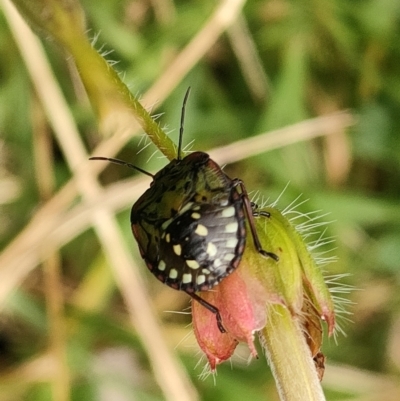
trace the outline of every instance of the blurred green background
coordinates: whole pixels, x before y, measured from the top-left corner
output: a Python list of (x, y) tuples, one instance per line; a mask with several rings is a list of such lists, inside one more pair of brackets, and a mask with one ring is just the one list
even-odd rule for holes
[[(302, 141), (227, 165), (227, 174), (243, 178), (249, 191), (259, 191), (263, 199), (274, 201), (288, 185), (277, 206), (283, 209), (301, 194), (299, 210), (304, 213), (317, 211), (329, 222), (325, 235), (336, 238), (327, 256), (338, 256), (336, 261), (324, 267), (329, 275), (342, 274), (341, 282), (356, 289), (346, 295), (351, 322), (342, 322), (346, 335), (324, 341), (323, 351), (328, 359), (324, 388), (328, 400), (400, 400), (400, 2), (395, 0), (331, 1), (247, 0), (238, 20), (213, 43), (158, 107), (160, 125), (167, 127), (176, 142), (183, 96), (188, 86), (193, 87), (186, 113), (184, 144), (194, 141), (193, 149), (207, 150), (311, 118), (347, 109), (356, 117), (356, 125), (310, 141)], [(51, 325), (48, 318), (53, 300), (46, 267), (39, 266), (27, 273), (2, 306), (0, 317), (0, 400), (165, 400), (136, 330), (130, 325), (126, 307), (113, 281), (99, 242), (89, 224), (83, 232), (71, 237), (51, 259), (61, 270), (61, 292), (64, 302), (65, 333), (61, 337), (68, 361), (68, 379), (59, 379), (66, 386), (57, 393), (52, 386)], [(47, 197), (43, 185), (61, 189), (71, 175), (62, 152), (54, 139), (7, 21), (0, 8), (0, 245), (4, 253), (12, 251), (12, 241), (24, 230)], [(116, 68), (135, 95), (144, 93), (204, 26), (220, 3), (215, 1), (131, 0), (80, 0), (86, 15), (88, 37), (98, 37), (94, 46), (110, 60), (118, 61)], [(159, 284), (139, 261), (165, 339), (186, 368), (201, 400), (278, 400), (274, 382), (264, 357), (247, 364), (247, 351), (239, 349), (237, 358), (219, 367), (217, 377), (199, 378), (206, 360), (197, 365), (200, 358), (189, 325), (191, 316), (164, 312), (186, 310), (189, 305), (187, 297)], [(67, 54), (46, 34), (40, 38), (88, 150), (100, 141), (95, 118)], [(151, 157), (155, 149), (152, 144), (138, 154), (144, 144), (134, 137), (117, 156), (153, 172), (165, 165), (163, 158)], [(54, 184), (39, 184), (43, 166), (37, 153), (38, 131), (48, 131), (47, 143)], [(133, 171), (110, 165), (102, 176), (105, 185), (134, 176)], [(116, 217), (136, 258), (136, 245), (130, 233), (128, 203)]]

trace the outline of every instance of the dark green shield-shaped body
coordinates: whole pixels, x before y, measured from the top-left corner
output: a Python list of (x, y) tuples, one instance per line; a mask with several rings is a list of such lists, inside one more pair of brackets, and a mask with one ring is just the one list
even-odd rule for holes
[(217, 164), (205, 152), (195, 152), (180, 160), (174, 160), (156, 174), (149, 188), (132, 207), (131, 216), (132, 231), (138, 243), (141, 254), (151, 272), (161, 281), (175, 289), (190, 292), (206, 290), (212, 287), (237, 268), (245, 247), (246, 233), (243, 200), (237, 188), (236, 182), (225, 175)]

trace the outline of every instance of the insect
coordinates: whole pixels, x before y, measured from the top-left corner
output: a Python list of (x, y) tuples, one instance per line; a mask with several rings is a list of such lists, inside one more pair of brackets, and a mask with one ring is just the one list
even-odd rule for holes
[(238, 267), (246, 245), (246, 216), (248, 220), (255, 247), (260, 254), (278, 261), (278, 257), (273, 253), (262, 249), (254, 224), (255, 206), (250, 200), (243, 182), (239, 179), (231, 179), (222, 170), (218, 164), (211, 159), (207, 153), (196, 151), (182, 158), (182, 143), (184, 120), (186, 103), (190, 92), (190, 87), (185, 95), (182, 108), (177, 157), (157, 173), (153, 175), (131, 164), (118, 159), (92, 156), (90, 160), (106, 160), (135, 169), (152, 177), (150, 186), (132, 207), (130, 219), (133, 234), (138, 244), (141, 255), (150, 271), (161, 281), (174, 289), (184, 291), (194, 299), (216, 315), (218, 328), (223, 333), (225, 332), (219, 310), (199, 296), (197, 292), (211, 289)]

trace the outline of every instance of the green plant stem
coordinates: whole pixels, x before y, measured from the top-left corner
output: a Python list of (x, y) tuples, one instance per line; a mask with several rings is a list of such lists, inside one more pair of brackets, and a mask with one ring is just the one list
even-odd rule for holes
[(264, 348), (276, 382), (281, 401), (326, 401), (322, 389), (317, 374), (315, 366), (300, 326), (290, 313), (288, 309), (280, 305), (270, 305), (268, 309), (268, 319), (267, 324), (260, 334), (261, 340)]
[(124, 84), (117, 73), (99, 53), (95, 50), (85, 34), (83, 11), (78, 2), (61, 0), (38, 0), (34, 2), (27, 0), (13, 0), (13, 2), (29, 22), (36, 27), (39, 32), (44, 32), (51, 35), (73, 58), (91, 102), (104, 129), (113, 132), (118, 128), (129, 130), (134, 123), (131, 117), (133, 115), (144, 131), (164, 155), (171, 160), (176, 157), (176, 146)]

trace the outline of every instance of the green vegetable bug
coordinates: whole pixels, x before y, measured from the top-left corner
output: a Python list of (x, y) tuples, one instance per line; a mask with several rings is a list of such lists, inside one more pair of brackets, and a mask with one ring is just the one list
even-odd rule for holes
[(153, 175), (131, 164), (117, 159), (92, 156), (91, 160), (106, 160), (133, 168), (151, 176), (153, 180), (150, 186), (131, 208), (131, 225), (133, 234), (138, 244), (141, 255), (150, 271), (161, 281), (174, 289), (184, 291), (216, 315), (218, 326), (221, 332), (225, 332), (218, 309), (200, 297), (196, 292), (209, 290), (238, 267), (246, 245), (246, 216), (248, 220), (255, 247), (261, 255), (279, 260), (275, 254), (262, 249), (255, 227), (253, 214), (254, 206), (250, 201), (242, 180), (229, 178), (215, 162), (205, 152), (193, 152), (183, 158), (181, 154), (185, 109), (190, 89), (185, 94), (182, 110), (177, 158)]

